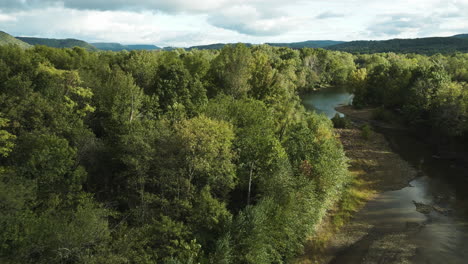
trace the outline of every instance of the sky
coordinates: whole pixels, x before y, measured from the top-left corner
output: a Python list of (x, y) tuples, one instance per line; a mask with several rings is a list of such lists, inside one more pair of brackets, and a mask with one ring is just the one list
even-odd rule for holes
[(118, 42), (124, 44), (153, 44), (163, 47), (167, 46), (184, 47), (217, 43), (247, 42), (256, 44), (270, 42), (295, 42), (309, 40), (375, 40), (397, 38), (412, 38), (436, 36), (449, 36), (462, 33), (468, 33), (468, 0), (285, 0), (0, 0), (0, 30), (15, 36), (58, 38), (76, 38), (91, 42)]

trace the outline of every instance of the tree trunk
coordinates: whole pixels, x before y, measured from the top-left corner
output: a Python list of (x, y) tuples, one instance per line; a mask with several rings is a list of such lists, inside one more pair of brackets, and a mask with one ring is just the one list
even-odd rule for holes
[(248, 192), (247, 201), (247, 205), (249, 205), (250, 204), (251, 192), (252, 177), (253, 171), (253, 165), (251, 162), (249, 177)]

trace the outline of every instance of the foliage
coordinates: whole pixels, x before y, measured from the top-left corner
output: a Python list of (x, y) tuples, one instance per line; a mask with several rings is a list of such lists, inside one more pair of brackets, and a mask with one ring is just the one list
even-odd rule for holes
[(332, 50), (336, 50), (354, 53), (378, 53), (387, 52), (410, 53), (414, 53), (431, 55), (433, 54), (442, 53), (467, 52), (468, 50), (467, 46), (468, 40), (462, 37), (432, 37), (430, 38), (404, 39), (395, 39), (379, 41), (353, 41), (326, 47)]
[(372, 137), (373, 133), (373, 132), (371, 128), (368, 124), (367, 124), (362, 127), (361, 128), (361, 134), (364, 139), (368, 140)]
[(31, 45), (42, 45), (50, 47), (59, 48), (66, 48), (81, 47), (89, 51), (95, 51), (98, 49), (97, 48), (86, 42), (81, 40), (75, 39), (50, 39), (44, 38), (22, 37), (18, 37), (16, 38), (20, 40)]
[(0, 45), (17, 45), (22, 48), (24, 49), (26, 48), (30, 48), (31, 46), (27, 43), (20, 40), (2, 31), (0, 31)]
[[(377, 107), (375, 118), (393, 120), (397, 114), (411, 127), (421, 128), (453, 140), (468, 139), (468, 55), (459, 53), (445, 56), (400, 55), (395, 53), (354, 55), (342, 52), (307, 48), (299, 50), (261, 45), (250, 47), (239, 44), (225, 46), (220, 50), (200, 50), (89, 52), (82, 48), (58, 49), (42, 46), (24, 50), (16, 46), (0, 46), (0, 218), (0, 261), (7, 263), (285, 263), (301, 251), (306, 239), (314, 235), (317, 226), (335, 201), (341, 197), (349, 183), (348, 162), (332, 126), (348, 128), (350, 122), (337, 116), (331, 121), (324, 116), (306, 112), (300, 102), (298, 93), (332, 85), (344, 85), (354, 92), (354, 105)], [(368, 126), (362, 128), (362, 136), (370, 139), (373, 131)]]
[(343, 116), (342, 118), (338, 113), (330, 120), (334, 123), (333, 124), (334, 128), (351, 128), (351, 121), (347, 118)]
[[(0, 261), (7, 263), (258, 263), (285, 262), (297, 254), (331, 205), (340, 195), (349, 179), (346, 160), (342, 147), (333, 132), (332, 123), (326, 118), (307, 112), (301, 107), (298, 92), (304, 88), (346, 83), (348, 77), (356, 68), (351, 54), (321, 50), (295, 50), (264, 45), (249, 47), (240, 44), (225, 47), (220, 51), (194, 50), (110, 52), (89, 52), (82, 48), (61, 49), (39, 46), (25, 50), (15, 46), (0, 46)], [(452, 87), (440, 93), (449, 96), (458, 88)]]
[(373, 118), (388, 121), (396, 120), (396, 113), (411, 127), (440, 136), (445, 140), (453, 140), (463, 142), (468, 136), (467, 124), (468, 116), (466, 110), (467, 100), (466, 77), (468, 58), (465, 54), (458, 53), (448, 56), (436, 55), (429, 57), (417, 55), (400, 55), (390, 53), (386, 54), (360, 55), (357, 60), (359, 69), (352, 74), (350, 80), (350, 86), (355, 95), (353, 104), (360, 107), (365, 106), (378, 106)]

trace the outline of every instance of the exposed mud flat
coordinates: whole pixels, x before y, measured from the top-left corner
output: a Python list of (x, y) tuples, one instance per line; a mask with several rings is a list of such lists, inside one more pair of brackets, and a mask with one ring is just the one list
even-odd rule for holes
[[(378, 224), (369, 217), (367, 207), (372, 205), (372, 201), (379, 201), (381, 193), (399, 190), (408, 186), (410, 181), (417, 177), (418, 173), (416, 169), (391, 150), (388, 142), (382, 134), (373, 132), (369, 138), (364, 138), (359, 127), (371, 118), (371, 110), (359, 110), (359, 120), (353, 119), (353, 128), (347, 129), (335, 129), (344, 147), (346, 155), (350, 160), (350, 170), (353, 175), (363, 182), (358, 188), (370, 194), (363, 203), (365, 207), (354, 215), (352, 219), (337, 232), (332, 235), (323, 247), (318, 247), (311, 244), (306, 247), (306, 253), (298, 263), (404, 263), (410, 256), (414, 255), (415, 246), (409, 246), (404, 249), (399, 249), (398, 245), (406, 238), (407, 234), (401, 231), (395, 232), (389, 232), (389, 226), (385, 227)], [(329, 219), (324, 222), (323, 230), (318, 230), (317, 236), (330, 236)], [(414, 225), (409, 224), (408, 228), (414, 231)], [(329, 218), (333, 218), (333, 210)], [(381, 258), (384, 262), (377, 262)], [(422, 218), (418, 220), (424, 221), (426, 219)], [(408, 225), (401, 226), (406, 229)]]
[[(449, 181), (453, 178), (462, 177), (467, 172), (455, 169), (450, 165), (431, 158), (430, 152), (416, 143), (407, 140), (396, 142), (397, 138), (375, 132), (369, 141), (363, 141), (358, 130), (353, 129), (338, 130), (348, 157), (352, 160), (352, 170), (363, 170), (361, 176), (378, 193), (353, 218), (349, 223), (334, 235), (324, 251), (325, 256), (320, 263), (428, 263), (465, 263), (468, 258), (468, 223), (463, 204), (466, 195), (457, 192), (457, 184)], [(370, 120), (372, 109), (356, 110), (346, 106), (337, 108), (357, 124), (372, 123)], [(376, 124), (377, 126), (394, 131), (405, 130), (403, 128), (389, 124), (383, 126)], [(394, 144), (399, 144), (398, 155), (395, 151), (395, 146), (390, 144), (389, 139)]]
[[(390, 225), (381, 225), (372, 219), (369, 213), (369, 207), (375, 206), (371, 201), (379, 201), (383, 198), (379, 194), (389, 191), (396, 191), (408, 186), (409, 182), (419, 175), (417, 170), (395, 153), (391, 149), (387, 141), (383, 135), (375, 132), (366, 140), (362, 135), (359, 128), (351, 129), (336, 129), (339, 135), (351, 165), (350, 170), (364, 180), (368, 185), (367, 187), (376, 193), (375, 197), (346, 225), (331, 239), (323, 252), (320, 262), (325, 263), (409, 263), (409, 259), (414, 256), (416, 247), (408, 242), (409, 230), (414, 231), (414, 227), (421, 224), (410, 225), (404, 225), (400, 228), (395, 229)], [(370, 119), (370, 113), (361, 111), (360, 113)], [(400, 247), (402, 243), (406, 244), (405, 248)], [(421, 217), (418, 221), (425, 221)], [(364, 122), (364, 118), (359, 121)]]

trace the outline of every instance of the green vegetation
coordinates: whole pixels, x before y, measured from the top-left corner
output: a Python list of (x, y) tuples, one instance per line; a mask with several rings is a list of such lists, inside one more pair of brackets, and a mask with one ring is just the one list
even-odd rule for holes
[(346, 128), (351, 128), (351, 121), (347, 118), (346, 117), (342, 117), (337, 113), (331, 120), (333, 124), (334, 128), (339, 128), (343, 129)]
[(426, 54), (430, 55), (438, 53), (443, 53), (445, 54), (457, 52), (468, 52), (468, 39), (460, 37), (432, 37), (430, 38), (408, 39), (396, 39), (380, 41), (353, 41), (327, 47), (327, 49), (335, 50), (354, 53), (380, 53), (385, 52), (408, 53)]
[(359, 55), (355, 58), (358, 68), (350, 75), (349, 84), (355, 95), (353, 103), (357, 106), (375, 106), (380, 107), (374, 115), (378, 119), (388, 121), (396, 116), (410, 127), (416, 129), (425, 136), (433, 136), (441, 143), (457, 142), (457, 145), (468, 141), (468, 54), (457, 53), (449, 56), (435, 55), (430, 57), (418, 55), (400, 55), (390, 53), (386, 54)]
[(0, 31), (0, 46), (7, 45), (16, 45), (22, 48), (30, 48), (31, 46), (27, 43), (20, 40), (2, 31)]
[(225, 47), (220, 51), (196, 50), (109, 52), (88, 52), (84, 48), (58, 49), (40, 45), (24, 50), (16, 46), (0, 46), (0, 245), (0, 263), (279, 263), (289, 261), (300, 253), (307, 238), (314, 236), (317, 226), (351, 181), (343, 149), (333, 130), (332, 122), (324, 116), (306, 112), (299, 101), (298, 93), (309, 87), (344, 82), (355, 68), (351, 55), (338, 52), (305, 49), (300, 51), (263, 45), (249, 48), (241, 44)]
[(460, 38), (464, 38), (464, 39), (468, 38), (468, 34), (459, 34), (452, 37)]
[(54, 39), (44, 38), (24, 37), (18, 37), (16, 38), (31, 45), (42, 45), (50, 47), (59, 48), (67, 48), (80, 47), (85, 49), (89, 51), (95, 51), (98, 49), (97, 48), (90, 44), (84, 41), (75, 39)]
[(371, 129), (370, 125), (366, 124), (361, 128), (361, 133), (362, 137), (366, 140), (368, 140), (372, 137), (373, 133), (372, 129)]
[[(249, 47), (238, 44), (225, 46), (220, 50), (199, 50), (91, 52), (79, 47), (59, 49), (38, 45), (26, 50), (14, 45), (0, 46), (0, 209), (0, 263), (282, 263), (295, 259), (308, 239), (321, 243), (316, 232), (326, 213), (337, 205), (339, 213), (332, 218), (332, 226), (340, 226), (370, 192), (359, 188), (365, 184), (350, 176), (347, 159), (333, 127), (348, 127), (346, 119), (335, 117), (333, 123), (324, 116), (304, 111), (298, 95), (313, 89), (335, 85), (345, 85), (354, 92), (354, 105), (378, 107), (374, 117), (385, 120), (400, 116), (409, 126), (434, 133), (444, 139), (468, 141), (468, 54), (457, 53), (447, 56), (399, 55), (394, 53), (353, 55), (345, 52), (306, 48), (299, 50), (261, 45)], [(361, 140), (377, 138), (368, 125), (362, 128)]]

